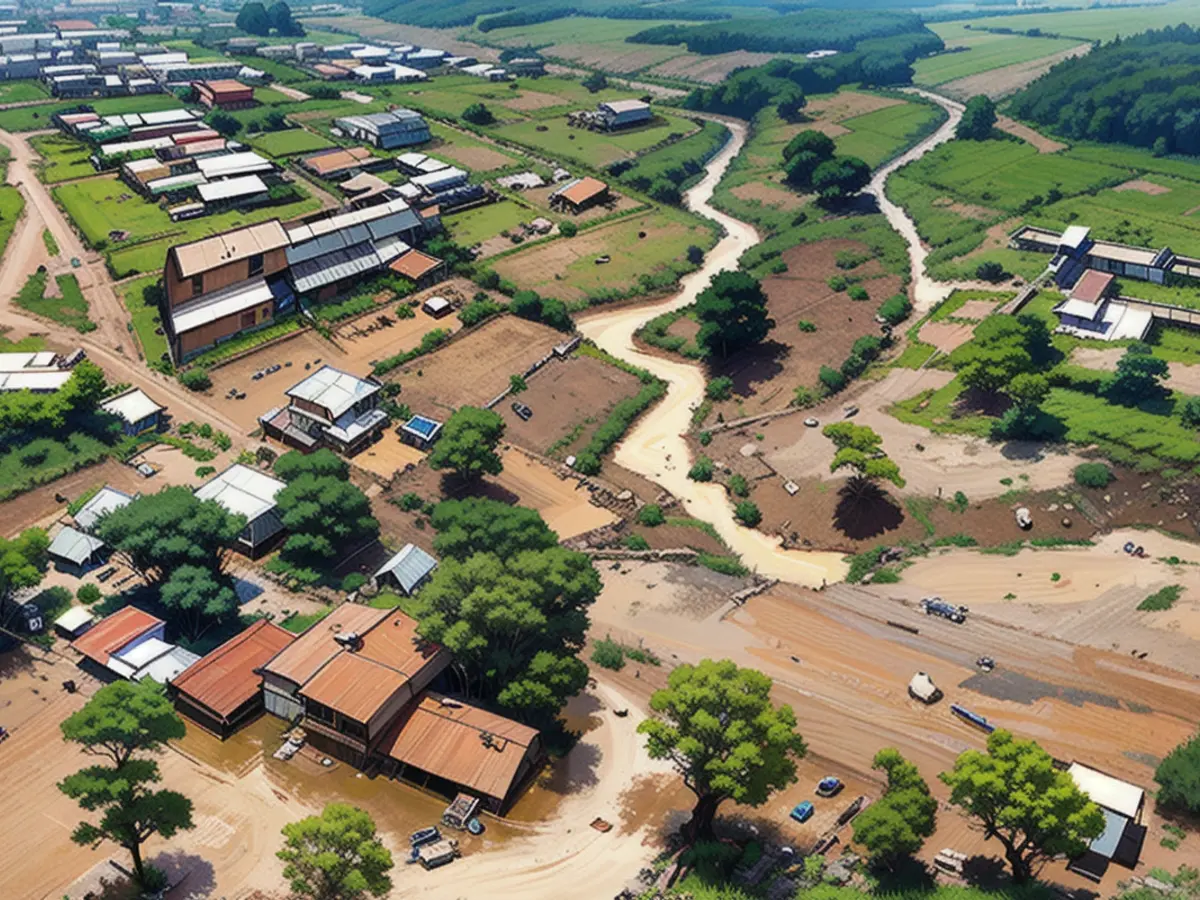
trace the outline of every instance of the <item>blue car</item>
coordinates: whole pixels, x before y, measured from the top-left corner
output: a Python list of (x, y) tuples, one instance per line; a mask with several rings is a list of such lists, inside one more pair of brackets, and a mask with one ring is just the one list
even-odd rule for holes
[(793, 808), (790, 814), (791, 818), (800, 823), (806, 822), (814, 814), (814, 807), (811, 801), (802, 801)]
[(832, 797), (839, 793), (843, 787), (843, 783), (836, 777), (829, 776), (822, 779), (818, 784), (816, 791), (817, 795), (825, 798)]

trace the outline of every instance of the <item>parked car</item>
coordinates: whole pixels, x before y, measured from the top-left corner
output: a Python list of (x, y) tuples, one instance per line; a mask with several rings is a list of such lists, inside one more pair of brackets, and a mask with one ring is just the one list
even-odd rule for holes
[(814, 810), (814, 805), (809, 801), (802, 801), (793, 808), (790, 814), (790, 818), (802, 824), (812, 817)]
[(818, 427), (820, 421), (814, 417), (809, 417), (804, 420), (804, 426), (812, 428)]
[(514, 413), (524, 421), (529, 421), (533, 414), (532, 409), (527, 405), (518, 401), (514, 401), (511, 407)]
[(839, 778), (831, 776), (827, 776), (818, 783), (816, 790), (818, 796), (827, 798), (835, 796), (843, 789), (844, 785)]
[(859, 410), (858, 405), (849, 405), (843, 409), (844, 418), (851, 418), (858, 414)]
[(963, 624), (966, 620), (967, 608), (950, 604), (938, 596), (922, 598), (921, 607), (926, 614), (939, 616), (957, 624)]

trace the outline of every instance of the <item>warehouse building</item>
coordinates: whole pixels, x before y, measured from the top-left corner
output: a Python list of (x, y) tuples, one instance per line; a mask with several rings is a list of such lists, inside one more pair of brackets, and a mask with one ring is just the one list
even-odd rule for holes
[(234, 79), (199, 81), (193, 84), (202, 105), (210, 109), (235, 110), (249, 108), (256, 105), (253, 89)]
[(649, 103), (639, 100), (625, 100), (601, 102), (597, 107), (597, 112), (604, 127), (610, 131), (628, 128), (647, 123), (653, 118)]
[(335, 120), (335, 125), (352, 139), (364, 141), (382, 149), (391, 149), (423, 143), (431, 140), (431, 132), (423, 117), (417, 112), (407, 109), (397, 109), (392, 111), (356, 116), (343, 117)]

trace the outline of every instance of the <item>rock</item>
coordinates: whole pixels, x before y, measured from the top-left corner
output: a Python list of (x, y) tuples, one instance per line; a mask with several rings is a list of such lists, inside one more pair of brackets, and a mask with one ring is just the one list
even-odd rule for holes
[(1067, 511), (1072, 511), (1076, 508), (1072, 503), (1064, 503), (1062, 508)]
[(1107, 494), (1103, 497), (1104, 502), (1109, 503), (1111, 503), (1111, 495)]
[(747, 458), (755, 456), (759, 450), (757, 443), (747, 443), (741, 447), (739, 452), (742, 456)]
[(1061, 519), (1061, 523), (1064, 528), (1068, 528), (1072, 527), (1072, 519), (1068, 517), (1064, 517)]
[(1152, 483), (1150, 482), (1146, 482), (1141, 485), (1141, 489), (1144, 490), (1148, 489), (1152, 487)]
[(633, 498), (633, 494), (631, 490), (626, 489), (617, 494), (617, 499), (620, 501), (628, 501)]
[(1059, 510), (1059, 504), (1055, 503), (1051, 503), (1047, 508), (1047, 512), (1053, 512)]

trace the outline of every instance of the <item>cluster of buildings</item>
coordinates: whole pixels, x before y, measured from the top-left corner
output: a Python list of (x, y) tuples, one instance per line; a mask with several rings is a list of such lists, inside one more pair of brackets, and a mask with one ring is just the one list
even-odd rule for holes
[(1156, 318), (1171, 320), (1184, 311), (1166, 304), (1155, 304), (1119, 295), (1118, 278), (1161, 284), (1200, 284), (1200, 259), (1181, 256), (1168, 248), (1142, 248), (1119, 243), (1094, 239), (1087, 226), (1070, 226), (1062, 232), (1026, 225), (1010, 234), (1009, 244), (1013, 249), (1045, 253), (1051, 256), (1046, 272), (1067, 297), (1053, 309), (1060, 318), (1059, 332), (1083, 338), (1107, 340), (1144, 339)]
[(596, 110), (584, 110), (568, 113), (568, 124), (574, 127), (586, 128), (595, 131), (618, 131), (643, 125), (652, 121), (653, 115), (650, 104), (642, 100), (629, 99), (602, 102), (598, 103)]
[(10, 352), (0, 353), (0, 392), (28, 390), (37, 393), (52, 393), (63, 387), (70, 378), (74, 366), (84, 358), (84, 350), (79, 350), (69, 355), (58, 354), (52, 351), (24, 352)]

